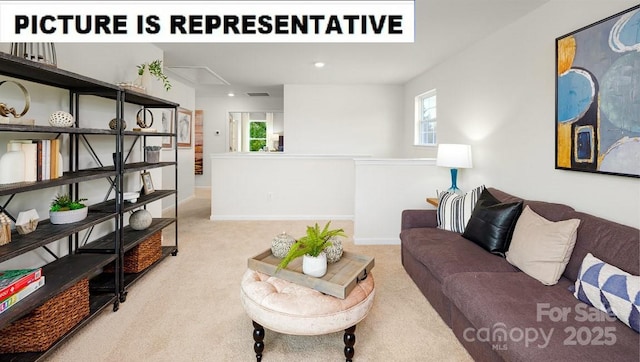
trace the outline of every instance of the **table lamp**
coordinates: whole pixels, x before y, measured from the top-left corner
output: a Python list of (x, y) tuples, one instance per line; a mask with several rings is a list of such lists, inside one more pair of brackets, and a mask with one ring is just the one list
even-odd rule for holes
[(451, 167), (451, 186), (447, 191), (460, 194), (461, 190), (457, 186), (457, 174), (458, 168), (472, 168), (472, 158), (470, 145), (460, 144), (438, 144), (436, 164), (438, 166), (447, 167)]

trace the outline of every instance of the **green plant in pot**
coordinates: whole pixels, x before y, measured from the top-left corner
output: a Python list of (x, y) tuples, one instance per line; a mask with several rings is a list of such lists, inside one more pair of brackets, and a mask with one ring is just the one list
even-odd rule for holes
[[(157, 59), (149, 63), (144, 63), (137, 65), (138, 75), (144, 80), (144, 75), (147, 74), (151, 75), (163, 82), (163, 84), (165, 91), (169, 91), (171, 88), (171, 84), (167, 76), (163, 72), (162, 64), (162, 60)], [(142, 86), (146, 88), (143, 80), (142, 81)]]
[(276, 272), (285, 268), (293, 260), (299, 257), (303, 257), (303, 273), (315, 277), (321, 277), (325, 275), (327, 270), (327, 259), (324, 250), (332, 245), (330, 238), (339, 236), (346, 237), (343, 229), (330, 229), (330, 220), (322, 230), (316, 222), (314, 226), (307, 226), (306, 235), (298, 239), (292, 246), (287, 254), (277, 266)]
[(49, 215), (51, 224), (66, 224), (80, 221), (86, 218), (88, 214), (88, 207), (82, 202), (88, 199), (78, 199), (74, 200), (67, 194), (62, 194), (55, 197), (50, 206)]

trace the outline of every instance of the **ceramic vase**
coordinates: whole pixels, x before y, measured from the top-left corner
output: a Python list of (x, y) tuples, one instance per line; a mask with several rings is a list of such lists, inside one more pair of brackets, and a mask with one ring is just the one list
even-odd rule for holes
[(326, 255), (323, 251), (318, 257), (314, 257), (309, 255), (303, 255), (303, 273), (310, 276), (317, 277), (321, 277), (325, 275), (327, 271), (327, 260)]
[(278, 235), (273, 239), (271, 249), (273, 255), (278, 258), (284, 258), (288, 253), (295, 241), (296, 240), (285, 232), (283, 232)]
[(343, 252), (343, 247), (340, 239), (336, 237), (331, 237), (329, 240), (332, 245), (326, 248), (325, 252), (327, 256), (327, 262), (330, 264), (339, 261), (342, 256)]
[(87, 217), (88, 213), (88, 207), (82, 207), (84, 208), (74, 210), (50, 212), (49, 211), (50, 221), (51, 224), (67, 224), (83, 220)]
[(22, 143), (8, 143), (8, 152), (0, 158), (0, 184), (6, 184), (18, 182), (23, 182), (25, 179), (25, 155), (22, 149)]

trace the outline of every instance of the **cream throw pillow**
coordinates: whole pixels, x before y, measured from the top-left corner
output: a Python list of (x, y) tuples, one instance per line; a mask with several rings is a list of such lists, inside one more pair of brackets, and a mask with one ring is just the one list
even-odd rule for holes
[(565, 269), (570, 257), (576, 241), (578, 227), (580, 223), (580, 219), (573, 219), (555, 222), (550, 221), (539, 215), (526, 206), (516, 224), (511, 243), (506, 254), (507, 261), (532, 277), (547, 285), (553, 285), (557, 283)]

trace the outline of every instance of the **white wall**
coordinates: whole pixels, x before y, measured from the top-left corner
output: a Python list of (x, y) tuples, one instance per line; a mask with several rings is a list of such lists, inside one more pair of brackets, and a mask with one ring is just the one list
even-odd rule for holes
[[(528, 15), (469, 48), (455, 57), (423, 74), (406, 84), (404, 100), (404, 143), (410, 146), (413, 126), (413, 100), (415, 96), (434, 87), (438, 93), (438, 139), (440, 143), (468, 143), (472, 145), (474, 168), (466, 171), (477, 184), (484, 183), (521, 197), (569, 204), (578, 210), (636, 227), (640, 227), (640, 181), (632, 178), (558, 170), (554, 170), (555, 115), (555, 38), (563, 35), (636, 5), (638, 1), (574, 1), (552, 0)], [(431, 157), (435, 155), (435, 149), (406, 146), (403, 153), (408, 157)]]
[(387, 85), (284, 85), (285, 152), (296, 154), (347, 154), (366, 155), (376, 157), (395, 157), (400, 151), (398, 147), (402, 131), (402, 121), (403, 117), (402, 100), (403, 90), (401, 86)]
[[(195, 185), (198, 187), (209, 187), (211, 184), (211, 170), (210, 155), (214, 154), (227, 152), (228, 148), (228, 112), (241, 112), (266, 111), (283, 112), (283, 97), (251, 97), (237, 96), (235, 97), (198, 97), (196, 100), (196, 109), (203, 109), (203, 175), (195, 175)], [(284, 126), (286, 139), (287, 126), (285, 122)], [(220, 131), (219, 135), (214, 134), (216, 130)]]
[(228, 153), (211, 155), (212, 174), (211, 189), (211, 220), (295, 220), (353, 219), (354, 203), (354, 169), (353, 158), (348, 156), (334, 156), (290, 155), (282, 153)]
[[(435, 196), (435, 189), (445, 189), (449, 186), (446, 180), (446, 170), (435, 166), (435, 159), (355, 159), (354, 243), (359, 244), (400, 244), (399, 236), (401, 225), (401, 212), (406, 209), (424, 209), (433, 207), (426, 203), (426, 197)], [(460, 177), (460, 187), (465, 188), (464, 178)]]

